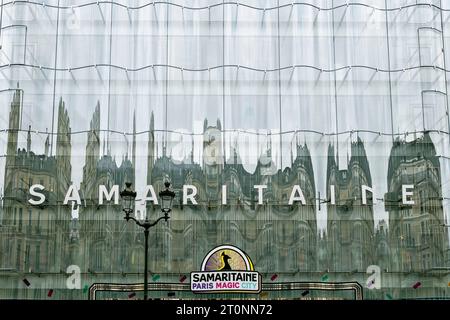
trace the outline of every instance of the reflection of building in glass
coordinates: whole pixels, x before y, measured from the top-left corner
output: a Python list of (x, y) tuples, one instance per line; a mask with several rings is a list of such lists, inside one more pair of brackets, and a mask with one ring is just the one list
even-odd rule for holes
[(351, 143), (351, 154), (347, 164), (348, 170), (339, 170), (335, 159), (334, 148), (330, 146), (328, 150), (327, 189), (330, 193), (327, 198), (331, 200), (331, 186), (334, 186), (335, 192), (335, 205), (328, 203), (328, 215), (327, 220), (328, 228), (329, 262), (328, 260), (330, 270), (337, 271), (345, 271), (354, 270), (363, 271), (370, 265), (375, 263), (374, 250), (374, 224), (372, 202), (371, 196), (368, 196), (367, 204), (362, 204), (362, 197), (361, 186), (365, 185), (372, 188), (372, 184), (369, 166), (363, 142), (358, 137), (357, 141)]
[[(208, 126), (205, 120), (203, 144), (206, 150), (203, 157), (203, 167), (194, 163), (191, 158), (182, 163), (175, 163), (165, 155), (149, 165), (152, 170), (151, 181), (157, 193), (161, 188), (164, 176), (168, 175), (177, 194), (181, 195), (183, 185), (195, 185), (198, 191), (196, 199), (199, 205), (178, 205), (170, 222), (170, 227), (157, 228), (152, 236), (152, 252), (157, 252), (153, 267), (155, 272), (171, 271), (182, 272), (186, 268), (195, 270), (201, 262), (205, 253), (213, 246), (230, 243), (245, 249), (248, 254), (258, 261), (258, 270), (265, 271), (278, 270), (288, 272), (311, 271), (316, 269), (316, 237), (317, 231), (315, 211), (315, 185), (311, 159), (307, 146), (297, 146), (297, 157), (293, 161), (293, 166), (284, 170), (272, 172), (273, 165), (270, 146), (266, 154), (261, 157), (254, 172), (249, 174), (244, 168), (236, 147), (231, 158), (223, 161), (222, 145), (220, 141), (220, 122), (215, 126)], [(301, 185), (307, 205), (301, 205), (296, 203), (292, 206), (287, 205), (294, 184)], [(254, 185), (267, 185), (263, 190), (263, 203), (258, 205), (258, 192)], [(222, 185), (226, 185), (227, 204), (222, 206)], [(154, 135), (150, 129), (150, 141)], [(154, 150), (154, 146), (149, 146), (149, 150)]]
[(122, 188), (126, 182), (134, 182), (134, 170), (135, 148), (135, 134), (133, 134), (133, 143), (131, 161), (127, 153), (123, 158), (119, 167), (115, 158), (111, 157), (109, 144), (104, 143), (105, 150), (101, 156), (100, 127), (100, 107), (98, 103), (91, 121), (87, 139), (85, 165), (83, 169), (83, 179), (80, 187), (83, 203), (80, 210), (79, 227), (79, 237), (77, 259), (74, 263), (80, 266), (81, 270), (88, 272), (113, 272), (120, 273), (126, 271), (135, 271), (130, 264), (130, 258), (134, 256), (134, 251), (143, 252), (143, 247), (138, 245), (140, 238), (136, 239), (132, 238), (138, 232), (132, 223), (125, 224), (123, 219), (120, 205), (115, 205), (113, 201), (104, 201), (103, 205), (99, 203), (99, 186), (103, 184), (108, 192), (115, 184)]
[(389, 235), (387, 226), (386, 221), (382, 220), (377, 226), (375, 234), (375, 246), (376, 244), (375, 252), (375, 256), (374, 258), (376, 262), (380, 267), (383, 271), (389, 270), (390, 264), (389, 266), (390, 256)]
[[(163, 147), (162, 155), (158, 156), (153, 113), (149, 118), (147, 184), (154, 187), (156, 194), (162, 189), (164, 179), (169, 178), (177, 195), (169, 224), (162, 223), (150, 232), (150, 271), (165, 276), (164, 282), (177, 282), (180, 274), (186, 274), (199, 268), (206, 252), (216, 245), (233, 244), (245, 250), (255, 263), (256, 269), (266, 275), (263, 281), (269, 281), (271, 274), (278, 273), (284, 281), (320, 281), (324, 270), (333, 282), (354, 280), (364, 285), (367, 278), (366, 270), (369, 265), (379, 265), (383, 273), (383, 286), (407, 296), (413, 281), (420, 274), (420, 280), (428, 285), (419, 294), (443, 295), (439, 277), (425, 272), (445, 269), (448, 264), (444, 257), (448, 248), (442, 203), (440, 165), (429, 134), (412, 142), (394, 142), (389, 160), (388, 191), (384, 199), (389, 216), (389, 226), (384, 220), (374, 227), (372, 194), (367, 192), (367, 205), (362, 204), (361, 185), (373, 186), (364, 144), (360, 138), (351, 143), (351, 151), (346, 170), (339, 170), (333, 146), (329, 145), (326, 181), (327, 187), (327, 232), (318, 230), (316, 219), (317, 208), (316, 185), (309, 144), (296, 143), (290, 166), (281, 171), (274, 164), (270, 139), (253, 172), (248, 172), (244, 167), (237, 144), (233, 145), (229, 158), (224, 159), (221, 122), (211, 125), (205, 120), (202, 145), (204, 150), (201, 163), (194, 163), (194, 148), (183, 161), (175, 161)], [(21, 91), (16, 90), (10, 108), (3, 204), (4, 217), (0, 235), (0, 298), (41, 298), (42, 289), (54, 287), (67, 292), (65, 298), (86, 298), (81, 290), (67, 290), (65, 269), (72, 264), (79, 265), (85, 283), (104, 282), (129, 283), (142, 281), (143, 259), (143, 233), (132, 223), (124, 223), (121, 207), (110, 201), (99, 204), (99, 185), (104, 185), (108, 193), (116, 185), (123, 189), (125, 181), (136, 182), (136, 126), (134, 120), (131, 156), (124, 154), (119, 165), (111, 154), (108, 142), (100, 142), (100, 104), (96, 105), (87, 134), (85, 161), (80, 189), (81, 205), (71, 203), (63, 205), (64, 197), (71, 183), (71, 132), (68, 115), (62, 98), (59, 104), (55, 156), (50, 155), (51, 147), (47, 136), (44, 155), (32, 153), (31, 127), (27, 133), (27, 149), (17, 149), (21, 108)], [(38, 206), (29, 205), (29, 187), (32, 183), (45, 186), (46, 203)], [(414, 204), (408, 207), (401, 204), (402, 184), (414, 184)], [(196, 205), (182, 203), (183, 184), (197, 187)], [(306, 203), (287, 204), (295, 184), (301, 187)], [(153, 219), (161, 215), (159, 207), (149, 202), (143, 208)], [(382, 298), (382, 291), (366, 290), (371, 298)], [(226, 186), (227, 204), (222, 204), (223, 184)], [(255, 185), (262, 186), (263, 201), (259, 202), (259, 195)], [(22, 282), (25, 276), (34, 286), (26, 288)], [(331, 185), (335, 188), (335, 204), (331, 203)], [(411, 278), (403, 278), (410, 271), (414, 273)]]
[[(2, 283), (2, 288), (8, 288), (5, 296), (12, 297), (17, 296), (17, 279), (24, 273), (40, 272), (57, 273), (69, 263), (67, 246), (68, 238), (64, 236), (69, 232), (70, 210), (66, 207), (61, 205), (65, 194), (71, 182), (71, 140), (69, 119), (65, 105), (62, 98), (59, 102), (56, 145), (56, 156), (49, 156), (49, 136), (45, 142), (45, 152), (41, 155), (35, 154), (31, 149), (31, 127), (27, 134), (27, 149), (18, 149), (18, 139), (22, 109), (21, 100), (22, 93), (19, 89), (15, 91), (10, 111), (4, 186), (4, 214), (2, 234), (2, 252), (1, 267), (10, 270), (3, 279), (8, 279), (8, 284)], [(29, 189), (32, 184), (39, 184), (45, 187), (46, 202), (34, 207), (27, 202), (30, 198)]]
[[(385, 198), (386, 209), (389, 213), (389, 230), (391, 254), (391, 267), (393, 271), (400, 271), (404, 272), (429, 270), (445, 266), (448, 243), (448, 236), (447, 229), (442, 226), (445, 222), (442, 201), (440, 163), (433, 143), (427, 132), (423, 137), (410, 142), (395, 141), (390, 153), (388, 175), (388, 193)], [(402, 185), (414, 185), (413, 195), (410, 200), (414, 201), (414, 205), (403, 204), (402, 197)]]

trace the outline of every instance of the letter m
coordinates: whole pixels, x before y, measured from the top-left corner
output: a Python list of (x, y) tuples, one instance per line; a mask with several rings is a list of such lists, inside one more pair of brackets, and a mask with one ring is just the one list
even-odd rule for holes
[(114, 204), (118, 205), (119, 203), (119, 187), (118, 185), (114, 185), (109, 193), (104, 185), (100, 185), (99, 188), (99, 205), (102, 205), (103, 203), (103, 196), (105, 196), (107, 201), (111, 201), (114, 195)]

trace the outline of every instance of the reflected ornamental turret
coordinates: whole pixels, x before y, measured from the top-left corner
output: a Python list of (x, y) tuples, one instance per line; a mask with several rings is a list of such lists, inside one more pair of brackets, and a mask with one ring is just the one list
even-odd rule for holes
[(5, 172), (5, 189), (6, 187), (6, 181), (8, 178), (8, 169), (15, 161), (14, 157), (18, 147), (18, 131), (20, 128), (20, 120), (22, 104), (22, 97), (23, 93), (21, 89), (14, 90), (12, 101), (10, 105), (9, 120), (8, 130), (7, 147), (7, 152)]
[(116, 186), (117, 190), (117, 197), (119, 189), (124, 187), (126, 181), (135, 184), (135, 169), (134, 165), (136, 148), (135, 141), (136, 124), (133, 120), (133, 136), (132, 155), (130, 160), (127, 154), (123, 156), (120, 166), (110, 152), (109, 141), (103, 141), (104, 151), (100, 156), (100, 148), (101, 144), (100, 137), (100, 104), (97, 102), (90, 124), (90, 129), (87, 135), (86, 153), (80, 192), (83, 204), (80, 209), (79, 228), (80, 239), (79, 244), (80, 251), (83, 252), (79, 262), (81, 270), (85, 272), (122, 272), (126, 271), (135, 272), (139, 271), (139, 265), (131, 265), (134, 250), (139, 250), (139, 246), (133, 246), (134, 242), (140, 239), (138, 232), (131, 224), (124, 225), (120, 218), (121, 210), (120, 204), (115, 202), (115, 198), (111, 196), (111, 201), (104, 200), (101, 205), (99, 200), (100, 186), (103, 186), (108, 194)]
[(154, 121), (154, 117), (153, 110), (151, 113), (150, 120), (148, 136), (147, 148), (147, 184), (150, 185), (152, 184), (152, 180), (151, 177), (155, 161), (155, 146)]
[(205, 176), (206, 198), (205, 200), (215, 205), (218, 200), (219, 191), (221, 183), (221, 176), (223, 169), (223, 163), (222, 136), (220, 120), (217, 120), (217, 126), (207, 126), (207, 121), (205, 118), (205, 125), (206, 127), (203, 133), (203, 172)]
[[(315, 271), (317, 267), (317, 232), (316, 209), (314, 173), (311, 160), (311, 156), (307, 144), (301, 145), (296, 143), (296, 155), (293, 159), (292, 168), (286, 168), (282, 171), (278, 170), (276, 175), (272, 179), (272, 194), (269, 201), (271, 204), (269, 221), (273, 221), (273, 229), (276, 259), (274, 261), (276, 270), (281, 270), (289, 272)], [(296, 185), (304, 198), (304, 203), (297, 201), (289, 204), (291, 198), (295, 192)]]
[(375, 245), (376, 261), (380, 268), (385, 271), (390, 269), (390, 254), (389, 237), (389, 233), (387, 224), (385, 220), (381, 220), (378, 225), (376, 230), (375, 237)]
[(97, 102), (95, 109), (90, 122), (90, 126), (89, 131), (87, 135), (87, 140), (85, 154), (85, 164), (83, 168), (83, 179), (81, 185), (81, 190), (87, 202), (88, 201), (93, 201), (98, 198), (97, 193), (95, 180), (97, 163), (100, 157), (100, 104), (101, 103)]
[(347, 169), (339, 171), (334, 153), (334, 148), (330, 145), (328, 149), (327, 180), (327, 222), (329, 265), (330, 270), (350, 272), (356, 270), (360, 271), (364, 270), (375, 261), (373, 254), (374, 250), (374, 224), (372, 195), (368, 196), (367, 204), (362, 204), (362, 197), (361, 186), (373, 187), (368, 162), (363, 141), (358, 137), (356, 141), (351, 143), (351, 153), (350, 158), (347, 162)]
[(72, 139), (71, 134), (70, 121), (64, 100), (61, 97), (60, 99), (58, 110), (58, 115), (56, 145), (56, 156), (58, 175), (59, 175), (58, 179), (59, 183), (58, 198), (59, 199), (63, 200), (66, 192), (68, 188), (71, 183), (71, 174), (72, 170), (71, 159), (71, 153), (72, 149), (71, 140)]

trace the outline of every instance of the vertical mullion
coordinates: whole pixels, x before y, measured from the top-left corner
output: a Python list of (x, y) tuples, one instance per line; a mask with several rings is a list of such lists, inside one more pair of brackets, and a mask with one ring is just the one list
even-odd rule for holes
[[(389, 90), (390, 112), (391, 132), (392, 142), (394, 142), (394, 138), (393, 117), (393, 111), (392, 92), (392, 88), (391, 71), (390, 52), (389, 31), (388, 15), (387, 4), (387, 0), (385, 0), (385, 14), (386, 36), (387, 54), (388, 64), (388, 68)], [(420, 56), (420, 51), (419, 53), (419, 58)]]
[(53, 89), (53, 93), (52, 114), (52, 121), (51, 136), (50, 153), (50, 157), (52, 154), (54, 141), (54, 124), (56, 97), (56, 86), (57, 68), (58, 46), (59, 30), (60, 4), (60, 0), (58, 0), (57, 7), (58, 5), (57, 12), (57, 23), (56, 27), (55, 44), (55, 49), (54, 68)]

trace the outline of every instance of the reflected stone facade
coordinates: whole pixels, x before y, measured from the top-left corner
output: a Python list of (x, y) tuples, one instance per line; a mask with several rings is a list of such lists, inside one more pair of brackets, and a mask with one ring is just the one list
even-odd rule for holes
[[(49, 136), (46, 137), (44, 154), (39, 155), (32, 152), (31, 127), (27, 134), (27, 149), (18, 149), (18, 138), (22, 108), (21, 101), (22, 90), (17, 89), (14, 94), (9, 115), (9, 125), (4, 187), (3, 208), (4, 213), (1, 231), (1, 256), (0, 265), (2, 269), (2, 288), (7, 289), (2, 297), (18, 297), (18, 283), (22, 278), (22, 274), (58, 273), (71, 263), (68, 252), (69, 240), (67, 236), (70, 226), (70, 210), (65, 206), (60, 205), (71, 182), (71, 135), (70, 122), (65, 104), (61, 98), (59, 103), (57, 127), (58, 133), (56, 141), (56, 156), (50, 156), (49, 143)], [(28, 202), (30, 196), (28, 190), (32, 184), (39, 184), (46, 187), (44, 192), (46, 200), (41, 206), (31, 206)], [(35, 297), (39, 298), (41, 294), (36, 291)]]
[[(328, 215), (327, 219), (329, 264), (329, 269), (335, 271), (347, 271), (351, 270), (362, 271), (366, 270), (369, 265), (376, 264), (374, 253), (375, 246), (374, 231), (373, 204), (372, 199), (368, 199), (367, 204), (362, 203), (361, 185), (372, 187), (371, 177), (367, 158), (363, 143), (358, 137), (356, 142), (351, 143), (351, 154), (347, 164), (348, 170), (338, 170), (335, 158), (334, 149), (331, 145), (328, 150), (327, 185), (328, 195), (327, 199), (331, 199), (333, 191), (336, 204), (328, 203)], [(330, 190), (333, 185), (335, 190)]]
[[(442, 279), (445, 275), (431, 273), (448, 267), (448, 236), (443, 213), (440, 166), (433, 143), (427, 134), (411, 142), (395, 141), (390, 153), (387, 180), (389, 190), (384, 199), (390, 220), (374, 225), (373, 198), (369, 193), (367, 205), (362, 203), (361, 185), (373, 186), (364, 143), (359, 137), (352, 143), (346, 170), (339, 170), (333, 145), (328, 148), (326, 178), (327, 196), (323, 200), (317, 192), (311, 154), (307, 143), (295, 143), (295, 157), (291, 155), (291, 164), (283, 170), (275, 170), (270, 137), (253, 173), (245, 170), (237, 145), (232, 146), (231, 156), (226, 159), (221, 140), (222, 130), (220, 120), (211, 126), (205, 119), (203, 131), (203, 160), (201, 164), (194, 162), (194, 150), (182, 161), (175, 161), (163, 146), (161, 156), (157, 151), (154, 117), (151, 113), (147, 141), (147, 184), (152, 185), (157, 193), (162, 189), (164, 179), (170, 179), (176, 198), (169, 222), (160, 224), (150, 232), (150, 273), (161, 277), (161, 282), (177, 282), (179, 277), (199, 268), (206, 252), (216, 245), (230, 244), (240, 247), (253, 259), (256, 269), (264, 275), (263, 281), (270, 281), (270, 275), (277, 273), (282, 281), (319, 281), (325, 271), (333, 281), (357, 281), (365, 286), (367, 266), (379, 265), (384, 273), (383, 287), (408, 297), (410, 283), (401, 279), (398, 274), (420, 272), (426, 288), (422, 295), (445, 295)], [(31, 127), (28, 132), (27, 150), (18, 149), (18, 131), (20, 127), (22, 92), (18, 89), (14, 94), (10, 110), (3, 201), (3, 218), (0, 236), (0, 298), (45, 298), (45, 288), (54, 288), (64, 292), (66, 298), (87, 298), (82, 290), (67, 290), (65, 269), (70, 265), (79, 265), (84, 285), (98, 282), (135, 283), (142, 281), (143, 263), (143, 232), (132, 223), (125, 223), (120, 206), (111, 201), (99, 204), (99, 185), (105, 185), (107, 190), (136, 180), (136, 128), (134, 120), (130, 155), (125, 153), (120, 161), (111, 156), (109, 143), (100, 139), (100, 104), (94, 109), (87, 138), (83, 178), (79, 191), (82, 205), (62, 203), (71, 182), (71, 128), (64, 101), (59, 102), (55, 156), (49, 154), (49, 137), (45, 138), (45, 153), (37, 156), (32, 149)], [(45, 186), (46, 202), (38, 207), (29, 204), (29, 186), (37, 183)], [(402, 184), (414, 184), (414, 206), (403, 206), (399, 200)], [(182, 203), (182, 185), (194, 185), (197, 189), (197, 205)], [(327, 231), (318, 229), (316, 218), (319, 203), (327, 205)], [(287, 204), (295, 184), (301, 187), (306, 203)], [(135, 216), (147, 213), (153, 220), (161, 215), (159, 206), (149, 202)], [(369, 298), (383, 298), (383, 291), (367, 290)], [(261, 204), (255, 185), (265, 185)], [(226, 185), (227, 203), (222, 205), (222, 187)], [(22, 282), (25, 277), (33, 284), (28, 289)], [(333, 205), (331, 185), (335, 187)]]
[[(388, 187), (389, 192), (386, 196), (386, 209), (389, 213), (389, 228), (391, 255), (391, 269), (395, 271), (408, 272), (426, 270), (443, 267), (448, 263), (446, 255), (448, 251), (448, 229), (442, 227), (445, 223), (443, 210), (441, 185), (441, 173), (439, 160), (433, 143), (428, 133), (422, 137), (411, 142), (395, 141), (390, 156), (388, 178)], [(415, 205), (403, 205), (401, 199), (401, 185), (414, 185), (414, 195), (412, 199)]]
[[(205, 253), (213, 246), (229, 243), (244, 249), (258, 264), (259, 272), (270, 272), (275, 269), (285, 272), (311, 271), (317, 268), (316, 250), (317, 240), (317, 229), (315, 213), (315, 194), (314, 175), (309, 152), (307, 146), (297, 145), (297, 157), (293, 161), (293, 166), (282, 171), (271, 172), (272, 164), (270, 144), (252, 174), (244, 169), (236, 145), (233, 149), (232, 158), (224, 160), (220, 143), (216, 151), (208, 155), (209, 159), (204, 161), (203, 166), (193, 163), (192, 158), (180, 163), (175, 163), (165, 155), (149, 165), (152, 170), (152, 174), (148, 183), (153, 185), (157, 192), (161, 189), (164, 177), (168, 176), (177, 195), (181, 195), (183, 185), (195, 185), (198, 191), (196, 199), (199, 205), (182, 205), (180, 196), (176, 197), (177, 204), (168, 227), (162, 227), (151, 234), (152, 252), (157, 252), (153, 267), (156, 272), (170, 271), (179, 273), (187, 269), (195, 270), (200, 265)], [(304, 206), (297, 204), (290, 206), (286, 205), (294, 184), (301, 185), (308, 205)], [(220, 136), (220, 122), (215, 126), (209, 126), (205, 122), (204, 133), (204, 144), (208, 142), (211, 136)], [(268, 185), (263, 191), (263, 203), (259, 206), (257, 191), (253, 185)], [(222, 205), (222, 188), (225, 184), (227, 192), (227, 205)], [(150, 141), (154, 134), (150, 128)], [(173, 246), (180, 242), (184, 246)], [(160, 214), (157, 209), (154, 218)]]
[(135, 241), (134, 237), (136, 228), (130, 224), (126, 224), (121, 220), (122, 214), (121, 207), (111, 202), (99, 203), (99, 186), (104, 185), (109, 191), (113, 185), (124, 186), (126, 181), (134, 183), (135, 141), (135, 133), (133, 137), (133, 145), (131, 159), (128, 154), (123, 157), (119, 166), (115, 158), (110, 155), (110, 148), (104, 144), (108, 150), (101, 152), (100, 147), (100, 106), (98, 103), (91, 121), (87, 140), (85, 165), (83, 169), (83, 180), (80, 187), (80, 192), (82, 203), (79, 210), (79, 239), (74, 239), (73, 249), (76, 259), (72, 263), (80, 266), (82, 271), (96, 273), (117, 273), (137, 271), (128, 260), (135, 260), (133, 250), (140, 250), (139, 246), (134, 245)]

